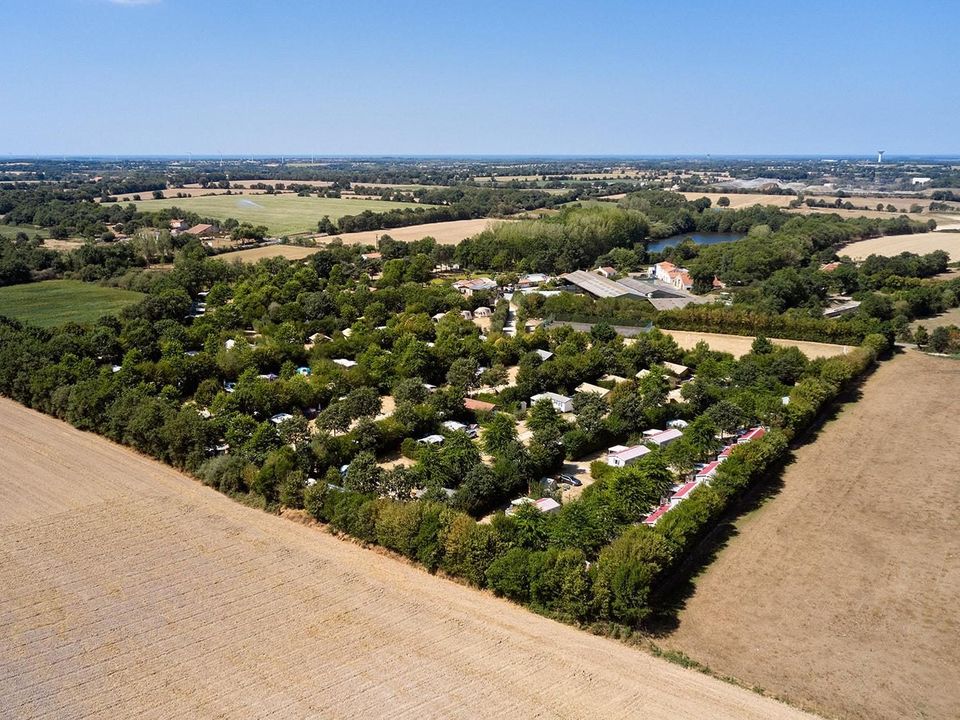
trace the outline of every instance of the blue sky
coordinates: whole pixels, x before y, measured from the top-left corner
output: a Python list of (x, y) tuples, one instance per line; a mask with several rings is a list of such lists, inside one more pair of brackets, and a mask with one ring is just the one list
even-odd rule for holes
[(955, 83), (960, 2), (859, 0), (843, 2), (697, 1), (565, 1), (301, 0), (1, 0), (6, 68), (0, 113), (0, 154), (686, 154), (868, 154), (881, 147), (891, 154), (960, 153), (960, 85)]

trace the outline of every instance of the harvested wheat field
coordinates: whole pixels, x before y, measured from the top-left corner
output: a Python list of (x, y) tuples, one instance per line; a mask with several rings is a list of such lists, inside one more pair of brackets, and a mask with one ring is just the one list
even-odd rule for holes
[(719, 671), (833, 716), (848, 718), (952, 720), (960, 716), (960, 533), (960, 488), (955, 469), (960, 460), (960, 428), (951, 399), (960, 395), (960, 362), (909, 352), (882, 365), (865, 383), (861, 400), (843, 408), (837, 419), (827, 423), (816, 441), (797, 450), (795, 462), (784, 471), (782, 490), (759, 509), (736, 522), (736, 533), (696, 582), (696, 588), (679, 617), (679, 627), (664, 642)]
[(156, 462), (5, 400), (0, 400), (0, 557), (0, 714), (5, 718), (533, 718), (802, 718), (801, 712), (745, 690), (659, 660), (613, 641), (589, 635), (311, 528), (240, 505)]
[(913, 234), (884, 236), (856, 242), (848, 245), (838, 251), (838, 255), (847, 256), (854, 260), (862, 260), (872, 254), (892, 257), (904, 252), (924, 254), (937, 250), (943, 250), (949, 253), (952, 261), (960, 259), (960, 232), (929, 232)]
[[(485, 218), (423, 224), (380, 230), (341, 234), (337, 236), (346, 244), (376, 245), (379, 238), (386, 234), (395, 240), (409, 242), (416, 241), (428, 236), (436, 239), (439, 244), (456, 244), (468, 237), (479, 234), (490, 227), (493, 223), (508, 222), (510, 220), (493, 220)], [(290, 245), (273, 245), (222, 254), (219, 258), (226, 261), (239, 260), (243, 262), (254, 262), (267, 257), (284, 257), (288, 259), (301, 259), (317, 252), (319, 248), (312, 248)], [(318, 246), (333, 238), (317, 237)]]
[[(693, 349), (698, 342), (702, 341), (707, 343), (713, 351), (732, 353), (737, 358), (750, 352), (755, 337), (724, 334), (663, 329), (662, 332), (671, 336), (681, 348), (688, 350)], [(808, 358), (829, 357), (845, 354), (850, 350), (850, 346), (805, 341), (774, 338), (770, 338), (771, 342), (782, 347), (798, 347)]]

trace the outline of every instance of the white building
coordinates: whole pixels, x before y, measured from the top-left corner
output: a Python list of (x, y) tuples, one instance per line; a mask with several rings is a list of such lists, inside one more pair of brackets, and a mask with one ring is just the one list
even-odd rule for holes
[(607, 454), (606, 463), (608, 466), (621, 468), (630, 465), (652, 451), (644, 445), (627, 446), (617, 445), (609, 448)]
[(545, 400), (549, 401), (557, 412), (564, 413), (573, 411), (573, 402), (572, 398), (551, 392), (546, 392), (535, 395), (530, 398), (531, 405), (541, 400)]

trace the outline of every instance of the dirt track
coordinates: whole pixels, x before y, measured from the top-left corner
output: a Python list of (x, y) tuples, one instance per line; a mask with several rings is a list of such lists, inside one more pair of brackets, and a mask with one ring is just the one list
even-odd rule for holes
[(957, 421), (955, 399), (960, 393), (960, 362), (910, 352), (883, 365), (864, 385), (862, 400), (843, 409), (837, 420), (828, 423), (816, 441), (799, 449), (783, 477), (783, 490), (758, 510), (737, 522), (735, 536), (696, 582), (696, 590), (681, 613), (679, 627), (665, 643), (720, 671), (833, 716), (852, 718), (954, 720), (960, 716), (960, 501), (956, 468), (960, 458), (960, 425)]
[(309, 528), (241, 506), (157, 463), (5, 400), (0, 400), (0, 709), (3, 718), (523, 718), (802, 718), (799, 711), (621, 645), (533, 615), (515, 606)]

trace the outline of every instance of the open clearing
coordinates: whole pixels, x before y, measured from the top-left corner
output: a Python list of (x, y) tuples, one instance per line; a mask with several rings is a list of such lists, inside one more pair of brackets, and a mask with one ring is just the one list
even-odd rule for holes
[(756, 511), (736, 521), (735, 535), (696, 581), (696, 589), (681, 612), (679, 627), (664, 643), (724, 673), (834, 716), (877, 719), (915, 718), (951, 720), (960, 717), (960, 611), (960, 488), (955, 469), (960, 460), (960, 429), (951, 400), (960, 394), (960, 362), (910, 352), (883, 364), (864, 384), (862, 400), (844, 407), (835, 421), (829, 421), (816, 441), (797, 450), (795, 462), (784, 471), (782, 490)]
[(19, 232), (25, 233), (31, 240), (38, 236), (45, 238), (49, 238), (49, 229), (36, 226), (24, 225), (11, 225), (0, 223), (0, 237), (5, 238), (14, 239)]
[[(851, 196), (840, 199), (844, 202), (849, 201), (858, 208), (867, 207), (867, 210), (855, 209), (807, 207), (806, 205), (787, 211), (799, 214), (833, 213), (843, 217), (863, 217), (887, 219), (898, 217), (898, 213), (889, 212), (885, 210), (877, 211), (876, 206), (881, 203), (884, 207), (892, 204), (902, 214), (908, 214), (911, 219), (925, 221), (932, 218), (941, 226), (957, 222), (960, 218), (960, 203), (946, 203), (956, 210), (948, 213), (938, 211), (930, 212), (931, 199), (919, 197), (911, 198), (898, 198), (878, 196)], [(740, 209), (757, 204), (772, 205), (786, 209), (789, 204), (797, 196), (759, 193), (685, 192), (682, 194), (689, 200), (695, 200), (701, 197), (707, 197), (716, 208), (719, 197), (728, 197), (731, 209)], [(832, 202), (837, 196), (825, 195), (808, 195), (813, 199)], [(909, 214), (909, 208), (916, 204), (924, 208), (923, 214)]]
[(534, 615), (521, 608), (305, 526), (240, 505), (156, 462), (5, 400), (0, 400), (0, 608), (0, 709), (4, 718), (516, 718), (785, 719), (810, 717), (790, 707), (619, 644)]
[(913, 234), (885, 236), (856, 242), (850, 244), (838, 251), (839, 256), (848, 256), (854, 260), (862, 260), (872, 254), (890, 257), (895, 256), (903, 252), (911, 252), (919, 254), (924, 254), (937, 250), (944, 250), (950, 254), (951, 260), (960, 260), (960, 232), (930, 232)]
[(910, 327), (915, 330), (918, 326), (924, 326), (928, 331), (938, 327), (951, 325), (960, 327), (960, 307), (949, 309), (942, 313), (933, 317), (918, 319), (910, 323)]
[(334, 220), (346, 215), (355, 215), (367, 210), (375, 212), (384, 212), (395, 209), (426, 207), (433, 206), (375, 200), (303, 197), (293, 194), (257, 195), (253, 196), (221, 195), (184, 198), (170, 198), (162, 200), (146, 200), (135, 203), (138, 210), (149, 211), (175, 207), (207, 217), (223, 220), (231, 218), (257, 225), (265, 225), (272, 234), (281, 235), (316, 231), (318, 222), (325, 214)]
[[(715, 351), (732, 353), (737, 358), (750, 352), (755, 337), (664, 329), (661, 331), (671, 336), (681, 348), (688, 350), (693, 349), (698, 342), (704, 341)], [(808, 358), (829, 357), (845, 354), (852, 348), (848, 346), (806, 341), (775, 338), (770, 338), (771, 342), (782, 347), (798, 347)]]
[[(381, 230), (342, 234), (337, 236), (346, 244), (376, 245), (378, 239), (384, 235), (388, 235), (395, 240), (409, 242), (416, 241), (428, 236), (436, 239), (439, 244), (456, 244), (467, 238), (482, 232), (495, 223), (510, 221), (480, 218), (476, 219), (422, 224)], [(256, 262), (262, 258), (275, 257), (283, 257), (293, 260), (301, 259), (317, 252), (320, 245), (334, 238), (317, 237), (318, 247), (313, 248), (290, 245), (273, 245), (221, 254), (218, 258), (226, 261), (239, 260), (243, 262)]]
[(71, 280), (51, 280), (40, 282), (11, 286), (0, 288), (0, 314), (34, 325), (49, 327), (71, 322), (83, 323), (92, 322), (105, 315), (117, 313), (124, 307), (140, 300), (145, 296), (136, 292)]

